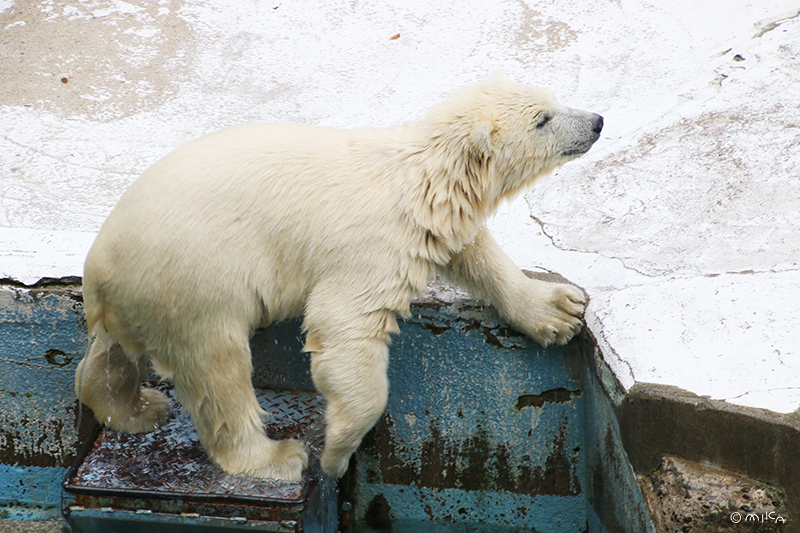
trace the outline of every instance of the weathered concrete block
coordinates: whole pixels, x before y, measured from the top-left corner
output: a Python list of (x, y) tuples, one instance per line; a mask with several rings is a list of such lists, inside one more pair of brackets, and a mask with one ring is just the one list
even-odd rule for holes
[(759, 482), (736, 473), (666, 455), (657, 469), (648, 475), (637, 476), (657, 533), (719, 533), (788, 531), (789, 515), (786, 508), (784, 492), (778, 487)]

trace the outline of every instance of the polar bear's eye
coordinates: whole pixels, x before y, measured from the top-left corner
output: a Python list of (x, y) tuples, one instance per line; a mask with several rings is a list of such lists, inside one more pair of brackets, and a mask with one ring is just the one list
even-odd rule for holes
[(538, 115), (537, 116), (534, 122), (534, 128), (539, 129), (546, 125), (551, 119), (552, 115), (543, 112)]

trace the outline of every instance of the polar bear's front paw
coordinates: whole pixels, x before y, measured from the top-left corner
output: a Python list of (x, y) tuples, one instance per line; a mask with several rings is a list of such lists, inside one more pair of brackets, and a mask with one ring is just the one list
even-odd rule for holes
[(340, 479), (345, 474), (348, 468), (350, 458), (352, 451), (345, 449), (337, 448), (326, 445), (320, 457), (321, 466), (324, 473)]
[(526, 309), (522, 316), (517, 315), (517, 319), (511, 321), (519, 328), (545, 347), (553, 344), (564, 345), (579, 332), (583, 324), (582, 318), (587, 300), (582, 290), (572, 285), (531, 280), (523, 292), (522, 304)]
[(299, 440), (288, 440), (274, 441), (274, 449), (265, 463), (248, 469), (244, 473), (252, 477), (266, 478), (279, 480), (292, 481), (299, 481), (302, 477), (303, 470), (307, 467), (308, 461), (308, 456), (304, 444)]

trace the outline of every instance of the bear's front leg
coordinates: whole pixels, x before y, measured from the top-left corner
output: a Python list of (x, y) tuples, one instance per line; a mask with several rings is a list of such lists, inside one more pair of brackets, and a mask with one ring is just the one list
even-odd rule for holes
[(525, 333), (545, 347), (553, 344), (564, 345), (578, 333), (582, 326), (582, 318), (586, 301), (583, 291), (571, 285), (541, 281), (525, 277), (525, 281), (520, 280), (519, 294), (515, 298), (498, 307), (506, 319), (517, 329)]
[(375, 425), (385, 408), (388, 397), (388, 347), (381, 331), (381, 338), (348, 338), (347, 333), (322, 337), (309, 332), (305, 348), (311, 352), (311, 371), (316, 388), (327, 399), (325, 444), (321, 457), (321, 466), (324, 473), (338, 478), (344, 475), (348, 467), (350, 457), (357, 449), (366, 433)]
[(473, 297), (482, 299), (496, 307), (499, 312), (512, 326), (531, 337), (545, 347), (554, 343), (564, 345), (581, 330), (582, 318), (587, 300), (582, 290), (571, 285), (545, 282), (528, 278), (503, 251), (487, 230), (483, 228), (474, 241), (451, 259), (450, 263), (442, 270), (442, 274), (452, 281), (467, 288)]

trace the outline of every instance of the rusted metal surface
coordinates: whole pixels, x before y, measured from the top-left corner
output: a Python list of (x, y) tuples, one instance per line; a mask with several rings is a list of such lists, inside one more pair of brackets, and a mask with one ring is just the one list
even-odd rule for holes
[[(324, 531), (322, 523), (335, 524), (335, 491), (332, 484), (320, 481), (315, 462), (298, 483), (227, 474), (212, 464), (203, 450), (190, 419), (175, 400), (173, 391), (165, 386), (159, 386), (173, 401), (174, 417), (162, 429), (146, 434), (122, 434), (104, 428), (96, 432), (96, 436), (70, 471), (64, 483), (64, 515), (80, 532), (93, 530), (87, 524), (135, 519), (125, 512), (146, 512), (151, 520), (166, 524), (176, 517), (209, 526), (208, 521), (222, 519), (247, 523), (249, 528), (274, 531)], [(315, 393), (292, 391), (259, 390), (257, 395), (261, 406), (268, 412), (267, 433), (274, 438), (298, 438), (306, 442), (313, 454), (321, 446), (323, 438), (323, 399)]]
[(0, 381), (0, 463), (20, 467), (64, 467), (74, 461), (76, 436), (75, 428), (76, 404), (73, 394), (65, 395), (63, 391), (72, 389), (75, 368), (85, 349), (86, 337), (79, 290), (74, 288), (30, 289), (3, 286), (0, 290), (0, 373), (4, 377)]
[(419, 527), (442, 531), (460, 531), (472, 527), (480, 531), (535, 531), (583, 532), (586, 527), (586, 508), (583, 418), (583, 389), (569, 373), (560, 348), (545, 350), (501, 322), (493, 310), (474, 305), (438, 301), (433, 297), (412, 308), (412, 316), (401, 323), (401, 333), (393, 340), (390, 372), (391, 393), (386, 413), (364, 441), (356, 456), (356, 483), (348, 495), (355, 510), (355, 522), (342, 530), (358, 531), (367, 526), (403, 531)]
[[(189, 420), (176, 405), (176, 416), (161, 433), (133, 436), (108, 433), (90, 439), (85, 468), (71, 472), (60, 503), (59, 484), (76, 453), (74, 367), (83, 354), (85, 337), (78, 289), (63, 287), (41, 289), (5, 288), (0, 292), (0, 327), (4, 340), (0, 369), (8, 377), (0, 386), (0, 512), (9, 517), (34, 518), (29, 509), (62, 510), (77, 531), (209, 531), (223, 528), (313, 533), (337, 530), (337, 514), (343, 532), (371, 526), (392, 527), (392, 531), (503, 532), (530, 530), (568, 532), (601, 531), (601, 523), (611, 532), (644, 531), (642, 496), (628, 492), (627, 461), (618, 439), (608, 439), (615, 415), (596, 380), (591, 362), (558, 349), (543, 350), (501, 322), (493, 310), (465, 300), (459, 292), (433, 286), (434, 291), (412, 307), (412, 316), (401, 322), (402, 332), (393, 338), (390, 367), (391, 390), (387, 413), (365, 439), (339, 492), (333, 481), (318, 476), (318, 457), (323, 435), (322, 401), (313, 391), (307, 355), (302, 353), (301, 320), (288, 320), (258, 331), (253, 339), (254, 385), (262, 390), (261, 405), (274, 416), (267, 423), (268, 434), (277, 439), (299, 435), (310, 446), (311, 470), (300, 484), (281, 484), (224, 476), (206, 459)], [(86, 442), (92, 415), (84, 412), (80, 441)]]
[(75, 368), (84, 352), (86, 336), (79, 287), (49, 285), (45, 287), (0, 286), (0, 402), (0, 518), (35, 519), (50, 519), (58, 517), (60, 512), (60, 483), (76, 455), (77, 434), (75, 424), (77, 405), (73, 390)]

